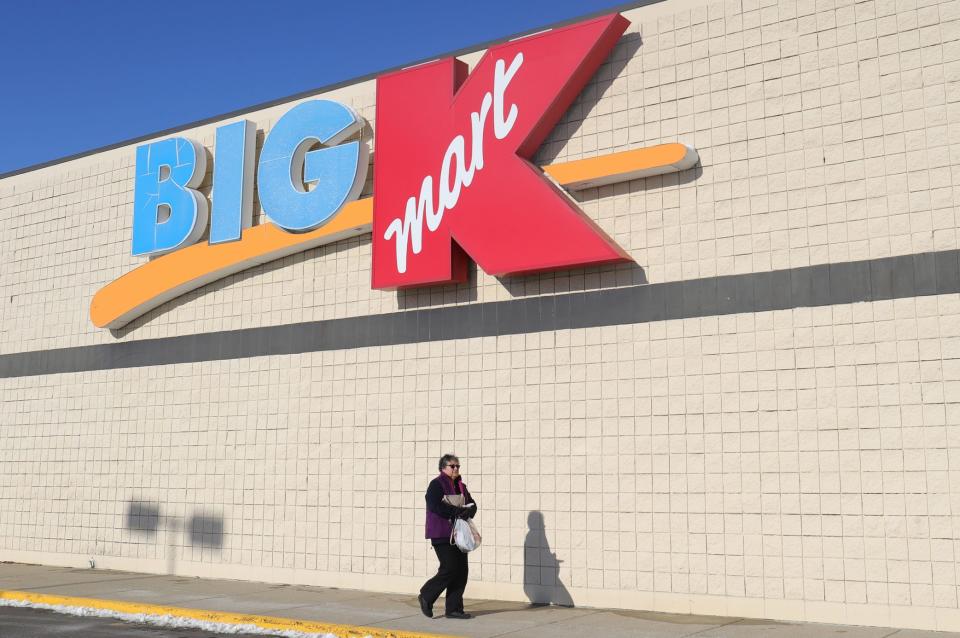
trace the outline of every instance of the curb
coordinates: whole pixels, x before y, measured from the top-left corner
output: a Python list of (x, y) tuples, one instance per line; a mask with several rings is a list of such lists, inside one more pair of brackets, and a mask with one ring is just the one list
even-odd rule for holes
[(97, 615), (135, 622), (183, 628), (193, 627), (213, 631), (218, 631), (209, 625), (220, 625), (219, 631), (228, 633), (254, 633), (295, 637), (319, 636), (341, 638), (458, 638), (450, 635), (394, 630), (371, 627), (248, 614), (184, 608), (133, 602), (0, 590), (0, 606), (35, 607), (73, 615), (88, 616)]

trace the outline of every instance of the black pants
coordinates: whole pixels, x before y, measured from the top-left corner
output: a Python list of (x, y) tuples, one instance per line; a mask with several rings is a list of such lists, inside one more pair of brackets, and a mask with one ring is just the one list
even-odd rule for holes
[(445, 613), (458, 612), (463, 612), (463, 594), (468, 580), (468, 555), (460, 551), (456, 546), (447, 543), (433, 546), (440, 563), (437, 574), (426, 582), (420, 590), (421, 595), (432, 606), (446, 588), (446, 596)]

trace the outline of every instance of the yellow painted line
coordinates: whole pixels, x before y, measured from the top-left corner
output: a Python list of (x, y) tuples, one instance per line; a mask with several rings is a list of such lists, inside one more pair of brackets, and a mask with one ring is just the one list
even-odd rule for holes
[[(269, 223), (245, 229), (241, 241), (217, 244), (202, 242), (153, 259), (104, 286), (93, 297), (90, 307), (90, 319), (96, 327), (115, 329), (172, 299), (197, 288), (248, 268), (312, 248), (371, 232), (374, 198), (365, 198), (347, 204), (324, 226), (306, 233), (288, 233)], [(692, 148), (676, 143), (610, 154), (600, 157), (548, 165), (542, 169), (564, 187), (574, 190), (687, 169), (697, 162), (698, 156)]]
[(235, 625), (252, 625), (263, 629), (279, 631), (290, 630), (308, 633), (333, 634), (341, 638), (362, 638), (368, 636), (372, 638), (456, 638), (446, 635), (418, 632), (401, 631), (372, 627), (339, 624), (266, 616), (192, 609), (122, 601), (44, 594), (16, 591), (0, 591), (0, 599), (37, 604), (73, 607), (111, 611), (119, 613), (174, 617)]

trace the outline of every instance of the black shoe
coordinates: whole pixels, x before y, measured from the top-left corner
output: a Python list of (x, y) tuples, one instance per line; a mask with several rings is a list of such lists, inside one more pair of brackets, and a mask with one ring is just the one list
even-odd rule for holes
[(474, 618), (472, 614), (462, 611), (455, 611), (453, 612), (448, 612), (444, 615), (448, 618), (459, 619), (469, 619)]
[(432, 608), (423, 597), (422, 595), (418, 595), (418, 601), (422, 612), (427, 618), (432, 618), (433, 616)]

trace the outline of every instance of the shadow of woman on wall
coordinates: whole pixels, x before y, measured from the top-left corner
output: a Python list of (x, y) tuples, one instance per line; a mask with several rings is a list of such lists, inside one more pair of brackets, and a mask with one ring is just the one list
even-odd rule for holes
[(560, 560), (550, 549), (545, 530), (545, 521), (541, 511), (531, 511), (528, 515), (528, 530), (524, 544), (524, 593), (533, 605), (547, 605), (551, 604), (570, 607), (574, 606), (571, 595), (559, 578)]

